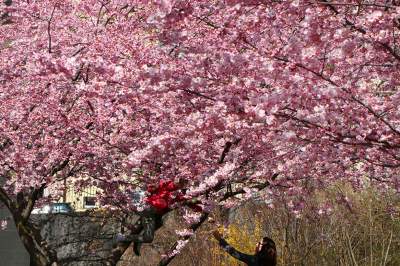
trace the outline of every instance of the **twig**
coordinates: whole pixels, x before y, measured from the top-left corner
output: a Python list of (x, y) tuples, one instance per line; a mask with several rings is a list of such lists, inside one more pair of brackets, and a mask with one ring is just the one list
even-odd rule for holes
[[(203, 212), (198, 222), (191, 225), (189, 228), (190, 229), (194, 232), (198, 230), (202, 224), (206, 221), (209, 215), (209, 213)], [(170, 255), (172, 256), (167, 256), (162, 259), (161, 260), (158, 265), (159, 266), (166, 266), (174, 259), (176, 255)], [(170, 252), (172, 252), (176, 247), (178, 243), (179, 242), (175, 242), (173, 246), (170, 248)], [(179, 240), (187, 240), (192, 236), (188, 235), (180, 238)]]
[(346, 237), (348, 246), (348, 249), (351, 256), (352, 262), (353, 262), (355, 266), (358, 266), (353, 250), (350, 238), (346, 230), (347, 229), (344, 229), (344, 233)]
[(52, 49), (51, 45), (52, 47), (51, 31), (51, 23), (54, 16), (54, 11), (55, 13), (56, 6), (54, 6), (49, 19), (47, 23), (47, 27), (48, 41), (48, 53), (52, 53)]
[(393, 233), (391, 230), (390, 235), (389, 242), (387, 247), (385, 257), (384, 256), (383, 266), (385, 266), (387, 261), (388, 256), (390, 248), (392, 241)]

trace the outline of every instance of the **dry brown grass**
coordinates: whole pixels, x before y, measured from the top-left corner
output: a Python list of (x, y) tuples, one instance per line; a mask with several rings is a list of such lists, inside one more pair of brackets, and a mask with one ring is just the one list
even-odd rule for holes
[[(233, 210), (222, 210), (214, 215), (217, 221), (227, 224), (225, 231), (225, 236), (229, 243), (242, 252), (253, 253), (255, 245), (263, 235), (273, 237), (277, 245), (279, 257), (279, 265), (302, 266), (314, 265), (365, 266), (400, 265), (400, 196), (393, 193), (380, 194), (371, 188), (361, 192), (354, 192), (348, 187), (342, 184), (323, 192), (315, 194), (312, 198), (313, 204), (307, 205), (300, 218), (290, 213), (284, 203), (277, 203), (275, 208), (271, 209), (260, 203), (248, 202)], [(242, 265), (220, 249), (216, 242), (211, 236), (211, 232), (217, 228), (215, 224), (205, 223), (196, 235), (170, 265), (177, 266), (231, 266)], [(130, 253), (125, 258), (126, 263), (120, 265), (157, 265), (163, 251), (172, 244), (175, 238), (174, 232), (179, 223), (176, 215), (167, 218), (167, 226), (158, 232), (155, 242), (144, 247), (142, 258), (133, 258)], [(316, 216), (312, 206), (324, 201), (331, 201), (333, 212), (328, 216)], [(338, 196), (347, 196), (352, 204), (343, 204), (335, 203)], [(392, 208), (393, 212), (388, 212), (388, 207)]]

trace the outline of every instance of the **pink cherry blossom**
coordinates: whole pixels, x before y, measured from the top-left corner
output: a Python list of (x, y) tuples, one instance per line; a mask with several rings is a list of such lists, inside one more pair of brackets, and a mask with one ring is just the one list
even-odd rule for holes
[[(0, 22), (0, 84), (0, 174), (2, 178), (0, 200), (9, 209), (16, 211), (17, 198), (30, 202), (22, 212), (28, 216), (35, 201), (59, 199), (63, 193), (63, 180), (81, 190), (95, 182), (102, 190), (98, 197), (103, 206), (133, 209), (128, 190), (141, 189), (162, 179), (184, 179), (188, 181), (188, 196), (196, 197), (207, 206), (225, 205), (229, 208), (255, 195), (269, 202), (285, 194), (287, 203), (296, 198), (291, 209), (299, 213), (311, 190), (324, 188), (337, 181), (350, 182), (355, 189), (362, 189), (368, 184), (376, 185), (383, 190), (399, 188), (400, 113), (398, 109), (399, 103), (400, 54), (397, 42), (400, 36), (399, 6), (393, 1), (360, 2), (286, 1), (161, 1), (125, 0), (101, 1), (13, 1), (11, 6), (0, 4), (0, 13), (5, 15)], [(45, 187), (49, 192), (43, 199), (38, 198)], [(272, 193), (254, 193), (268, 187)]]

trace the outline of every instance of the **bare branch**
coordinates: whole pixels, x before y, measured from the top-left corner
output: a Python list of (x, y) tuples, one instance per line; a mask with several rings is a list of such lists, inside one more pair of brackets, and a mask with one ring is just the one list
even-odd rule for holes
[(9, 197), (6, 191), (1, 187), (0, 188), (0, 200), (11, 212), (14, 208), (15, 210), (15, 206), (11, 199)]
[(51, 28), (51, 23), (53, 19), (55, 10), (56, 8), (56, 6), (54, 6), (49, 19), (47, 22), (47, 26), (48, 42), (48, 53), (52, 53), (52, 45)]
[(233, 145), (237, 145), (241, 140), (241, 138), (236, 139), (234, 142), (232, 142), (230, 141), (226, 142), (224, 149), (221, 155), (219, 160), (218, 161), (219, 164), (222, 164), (223, 163), (226, 156), (229, 152), (232, 146)]

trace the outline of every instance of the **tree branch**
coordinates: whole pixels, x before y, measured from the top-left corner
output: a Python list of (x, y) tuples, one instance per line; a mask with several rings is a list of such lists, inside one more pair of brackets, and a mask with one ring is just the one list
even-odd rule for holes
[[(191, 239), (191, 235), (187, 235), (181, 237), (172, 245), (167, 254), (173, 254), (173, 255), (162, 258), (158, 265), (159, 266), (166, 266), (175, 258), (177, 254), (172, 253), (178, 245), (178, 241), (183, 241)], [(190, 225), (189, 229), (195, 232), (199, 229), (202, 224), (206, 221), (209, 216), (210, 213), (206, 212), (203, 211), (200, 217), (199, 221), (191, 225)], [(247, 193), (242, 189), (239, 190), (232, 193), (227, 193), (218, 201), (220, 202), (224, 201), (229, 198), (237, 195)], [(270, 185), (269, 181), (266, 182), (262, 184), (259, 184), (251, 188), (256, 188), (260, 190), (264, 189)], [(278, 176), (279, 174), (275, 173), (271, 178), (271, 180), (275, 180)]]
[[(194, 232), (196, 232), (200, 227), (207, 219), (209, 215), (209, 213), (203, 211), (198, 222), (192, 224), (192, 225), (188, 228)], [(158, 265), (159, 266), (166, 266), (177, 256), (175, 255), (170, 255), (172, 256), (167, 256), (161, 259), (161, 260)], [(178, 241), (176, 241), (172, 246), (169, 251), (170, 254), (177, 246), (178, 244)], [(182, 237), (178, 240), (184, 241), (187, 240), (189, 240), (191, 236), (189, 235), (187, 235)]]
[(223, 163), (226, 156), (229, 152), (232, 146), (235, 145), (239, 144), (239, 143), (241, 140), (241, 138), (239, 138), (233, 141), (234, 142), (229, 141), (225, 143), (224, 149), (218, 161), (218, 164), (222, 164)]
[(54, 16), (54, 11), (55, 13), (56, 6), (54, 6), (49, 19), (47, 23), (47, 27), (48, 41), (48, 53), (52, 53), (52, 47), (51, 30), (51, 23)]
[(0, 200), (11, 212), (14, 208), (15, 211), (15, 206), (11, 199), (9, 197), (6, 191), (0, 186)]

